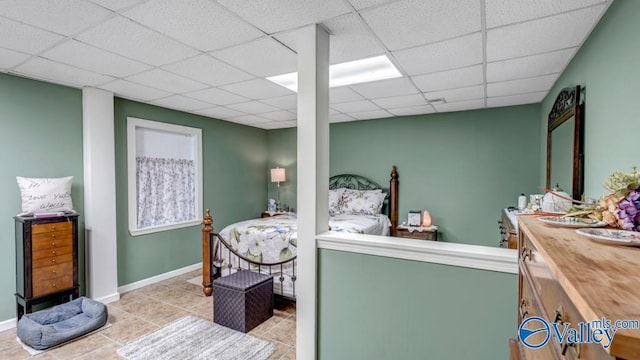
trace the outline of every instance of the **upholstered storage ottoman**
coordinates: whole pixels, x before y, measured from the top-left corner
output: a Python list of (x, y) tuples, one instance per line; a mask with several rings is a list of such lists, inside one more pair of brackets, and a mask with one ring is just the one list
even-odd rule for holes
[(62, 343), (90, 332), (99, 328), (106, 324), (108, 313), (106, 306), (103, 304), (85, 297), (81, 297), (69, 302), (46, 309), (31, 313), (24, 314), (17, 324), (17, 334), (22, 342), (37, 350), (43, 350)]
[(268, 275), (246, 270), (242, 270), (230, 275), (216, 279), (213, 283), (214, 319), (215, 323), (246, 333), (273, 315), (273, 277)]

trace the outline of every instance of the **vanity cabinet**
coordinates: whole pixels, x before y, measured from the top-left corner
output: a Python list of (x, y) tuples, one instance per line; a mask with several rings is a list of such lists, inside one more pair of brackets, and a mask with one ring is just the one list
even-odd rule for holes
[(79, 297), (78, 266), (78, 215), (74, 215), (44, 218), (26, 217), (15, 217), (16, 277), (16, 288), (17, 318), (20, 319), (24, 313), (31, 313), (33, 305), (50, 301), (62, 302)]
[(500, 234), (500, 247), (505, 248), (516, 249), (518, 245), (517, 236), (518, 238), (517, 224), (515, 221), (516, 210), (512, 208), (504, 208), (501, 212), (501, 216), (498, 222)]
[[(576, 233), (574, 229), (553, 227), (543, 224), (534, 216), (518, 216), (519, 265), (517, 310), (519, 327), (523, 320), (535, 316), (542, 318), (552, 327), (555, 322), (560, 329), (575, 329), (577, 334), (582, 329), (583, 339), (592, 339), (595, 321), (609, 319), (613, 325), (616, 320), (640, 320), (640, 248), (614, 246), (596, 242)], [(532, 350), (520, 341), (510, 340), (509, 345), (512, 359), (640, 359), (640, 329), (617, 329), (610, 346), (606, 340), (601, 343), (593, 341), (589, 343), (561, 341), (550, 330), (550, 338), (546, 345)], [(535, 339), (535, 336), (543, 336), (547, 332), (543, 331), (533, 337), (528, 338), (530, 344), (540, 344), (544, 338)]]

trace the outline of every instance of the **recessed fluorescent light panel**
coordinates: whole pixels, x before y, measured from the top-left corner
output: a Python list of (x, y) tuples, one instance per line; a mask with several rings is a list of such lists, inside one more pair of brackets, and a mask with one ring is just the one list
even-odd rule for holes
[[(331, 65), (329, 70), (329, 87), (335, 87), (349, 85), (393, 78), (401, 77), (402, 75), (392, 63), (384, 54), (380, 56)], [(297, 93), (297, 72), (285, 74), (266, 78), (266, 79), (291, 90)]]

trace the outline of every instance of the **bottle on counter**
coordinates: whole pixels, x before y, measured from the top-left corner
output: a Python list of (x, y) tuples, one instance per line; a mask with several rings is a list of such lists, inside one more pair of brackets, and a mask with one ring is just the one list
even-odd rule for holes
[(518, 198), (518, 210), (522, 212), (523, 211), (526, 209), (526, 197), (524, 193), (521, 193), (519, 197)]

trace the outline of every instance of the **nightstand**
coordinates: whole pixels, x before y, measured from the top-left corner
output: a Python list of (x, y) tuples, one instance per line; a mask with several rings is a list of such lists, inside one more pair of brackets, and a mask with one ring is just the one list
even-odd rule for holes
[(263, 211), (261, 214), (261, 218), (264, 218), (269, 217), (283, 215), (287, 213), (285, 212), (275, 212)]
[(423, 240), (431, 240), (438, 241), (438, 226), (433, 225), (428, 227), (412, 227), (400, 225), (396, 228), (396, 232), (395, 236), (399, 237)]

